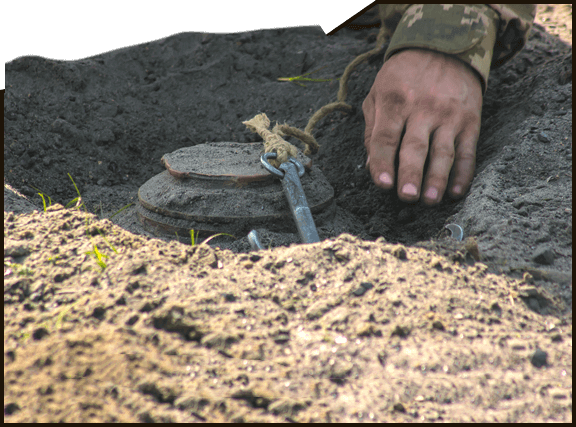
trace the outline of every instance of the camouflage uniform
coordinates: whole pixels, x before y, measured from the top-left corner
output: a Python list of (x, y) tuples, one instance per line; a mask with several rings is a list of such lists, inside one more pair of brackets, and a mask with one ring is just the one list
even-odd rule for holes
[(438, 51), (458, 57), (472, 67), (479, 75), (484, 93), (486, 90), (490, 68), (500, 66), (515, 56), (525, 45), (536, 14), (536, 5), (510, 4), (487, 5), (437, 4), (379, 4), (380, 21), (387, 29), (387, 34), (391, 40), (385, 55), (385, 61), (400, 50), (408, 48), (423, 48)]

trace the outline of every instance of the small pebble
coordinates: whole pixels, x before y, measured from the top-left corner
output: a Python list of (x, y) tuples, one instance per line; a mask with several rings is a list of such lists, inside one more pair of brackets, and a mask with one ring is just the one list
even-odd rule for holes
[(551, 239), (552, 238), (550, 234), (546, 233), (545, 232), (542, 236), (538, 237), (535, 241), (536, 244), (544, 243), (550, 241)]
[(4, 256), (7, 257), (11, 257), (15, 258), (25, 256), (30, 254), (30, 248), (26, 245), (15, 245), (6, 247), (6, 245), (4, 251)]
[(42, 327), (40, 328), (35, 329), (32, 335), (33, 339), (38, 341), (39, 340), (43, 339), (44, 337), (49, 335), (49, 331), (45, 328)]
[(544, 132), (540, 132), (538, 135), (538, 140), (544, 143), (549, 143), (550, 141), (550, 139), (548, 135)]
[(401, 260), (406, 260), (407, 258), (406, 250), (401, 246), (398, 246), (394, 248), (392, 252), (392, 255)]
[(528, 306), (534, 311), (538, 313), (538, 311), (539, 313), (541, 308), (539, 303), (537, 299), (535, 298), (529, 298), (528, 301)]
[(505, 174), (508, 170), (507, 166), (503, 165), (498, 165), (494, 167), (496, 172)]
[(521, 351), (526, 349), (526, 345), (523, 341), (519, 340), (510, 340), (508, 343), (509, 347), (513, 350), (517, 351)]
[(562, 342), (563, 340), (563, 339), (560, 333), (554, 333), (551, 337), (551, 341), (554, 342)]
[(541, 349), (537, 348), (533, 354), (531, 358), (531, 362), (534, 367), (540, 368), (548, 364), (547, 361), (547, 353)]
[(560, 388), (552, 388), (548, 390), (549, 396), (556, 400), (560, 400), (569, 399), (569, 394), (567, 390)]
[(362, 282), (358, 288), (351, 292), (356, 296), (360, 296), (364, 295), (365, 292), (373, 288), (374, 286), (372, 283), (368, 282)]
[(477, 241), (475, 237), (471, 236), (466, 239), (465, 244), (465, 248), (470, 255), (474, 258), (475, 261), (480, 261), (481, 258), (479, 249)]
[(225, 301), (228, 302), (234, 302), (236, 301), (236, 297), (234, 294), (230, 293), (223, 293), (222, 296), (223, 296)]
[(554, 263), (555, 255), (553, 251), (548, 247), (541, 247), (537, 248), (533, 255), (532, 260), (536, 263), (543, 265), (551, 265)]
[(406, 224), (414, 221), (416, 218), (414, 211), (414, 210), (408, 207), (401, 210), (398, 214), (397, 221), (402, 224)]
[(541, 106), (537, 104), (533, 104), (531, 107), (531, 109), (532, 113), (536, 115), (541, 116), (544, 114), (544, 110)]
[(444, 331), (445, 330), (444, 326), (442, 322), (438, 320), (434, 320), (432, 324), (433, 329), (440, 330), (440, 331)]
[(524, 272), (522, 281), (529, 284), (533, 283), (533, 276), (528, 272)]
[(5, 415), (11, 415), (19, 411), (20, 410), (20, 406), (16, 403), (13, 402), (6, 405), (5, 406), (4, 411)]
[(127, 326), (131, 326), (135, 324), (139, 319), (139, 315), (131, 315), (125, 322), (125, 323)]

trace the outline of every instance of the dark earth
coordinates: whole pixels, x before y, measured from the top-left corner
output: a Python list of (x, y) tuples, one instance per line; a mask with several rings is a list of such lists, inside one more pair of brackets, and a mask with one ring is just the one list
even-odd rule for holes
[[(459, 201), (446, 200), (434, 208), (400, 202), (395, 194), (375, 188), (365, 167), (362, 104), (381, 65), (383, 53), (360, 65), (350, 78), (348, 101), (355, 109), (349, 114), (334, 112), (317, 124), (314, 135), (322, 147), (312, 160), (334, 189), (334, 217), (318, 226), (321, 242), (302, 246), (295, 229), (281, 232), (258, 228), (267, 250), (251, 252), (246, 236), (218, 237), (205, 244), (151, 234), (139, 225), (136, 214), (138, 187), (164, 170), (160, 157), (181, 148), (220, 140), (244, 143), (262, 141), (241, 123), (264, 111), (271, 120), (304, 128), (313, 111), (335, 100), (339, 82), (309, 82), (304, 86), (276, 80), (322, 69), (309, 77), (336, 79), (355, 56), (372, 48), (377, 29), (342, 29), (328, 38), (318, 26), (226, 34), (183, 33), (76, 61), (58, 61), (29, 55), (7, 63), (4, 117), (4, 418), (8, 422), (173, 421), (355, 422), (360, 421), (531, 422), (572, 421), (572, 5), (541, 5), (528, 45), (513, 61), (492, 72), (484, 102), (475, 179), (467, 196)], [(443, 229), (449, 222), (463, 226), (465, 241), (456, 243)], [(78, 195), (69, 173), (82, 199), (65, 208)]]

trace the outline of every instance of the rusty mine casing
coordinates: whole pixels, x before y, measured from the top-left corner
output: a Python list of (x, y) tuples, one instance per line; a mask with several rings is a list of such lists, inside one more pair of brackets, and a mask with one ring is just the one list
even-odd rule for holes
[[(188, 237), (191, 229), (202, 234), (228, 233), (238, 238), (244, 236), (252, 229), (262, 227), (271, 231), (297, 233), (296, 227), (279, 178), (272, 175), (261, 165), (260, 157), (263, 153), (263, 143), (212, 142), (179, 149), (163, 156), (161, 160), (167, 170), (150, 179), (140, 187), (138, 194), (139, 202), (136, 209), (139, 219), (146, 229), (156, 235)], [(312, 166), (312, 161), (299, 152), (297, 158), (305, 167), (306, 171), (301, 181), (308, 203), (317, 225), (321, 225), (333, 217), (335, 209), (333, 201), (334, 191), (317, 166)]]

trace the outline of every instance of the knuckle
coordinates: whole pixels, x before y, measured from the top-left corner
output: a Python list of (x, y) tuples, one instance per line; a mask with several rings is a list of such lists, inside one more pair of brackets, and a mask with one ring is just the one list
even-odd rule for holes
[(450, 161), (454, 161), (455, 157), (455, 152), (453, 144), (440, 144), (432, 145), (431, 152), (432, 157), (439, 157), (450, 160)]
[(467, 127), (472, 126), (476, 126), (479, 130), (481, 120), (480, 111), (481, 110), (477, 110), (473, 111), (467, 111), (463, 113), (462, 118), (462, 123)]
[(406, 104), (407, 100), (405, 95), (402, 91), (398, 90), (387, 90), (382, 96), (382, 102), (392, 106), (401, 106)]
[(476, 159), (476, 155), (475, 151), (467, 150), (460, 150), (460, 151), (456, 153), (455, 157), (458, 162), (467, 161), (465, 162), (470, 162), (474, 163)]
[(419, 153), (424, 153), (428, 151), (429, 144), (428, 139), (418, 136), (406, 136), (402, 142), (403, 146), (411, 151)]
[(385, 113), (390, 116), (399, 116), (407, 104), (408, 102), (406, 95), (402, 91), (398, 90), (388, 90), (381, 94), (379, 101), (382, 106)]
[(372, 135), (375, 141), (377, 141), (379, 145), (390, 147), (394, 147), (398, 144), (399, 134), (392, 129), (384, 128), (386, 129), (379, 129)]
[(427, 182), (441, 191), (444, 191), (448, 182), (448, 173), (443, 173), (436, 171), (429, 171), (427, 175)]
[(440, 121), (444, 122), (449, 120), (453, 118), (456, 114), (457, 109), (455, 107), (452, 102), (447, 103), (449, 104), (444, 104), (439, 106), (437, 110), (437, 114)]

